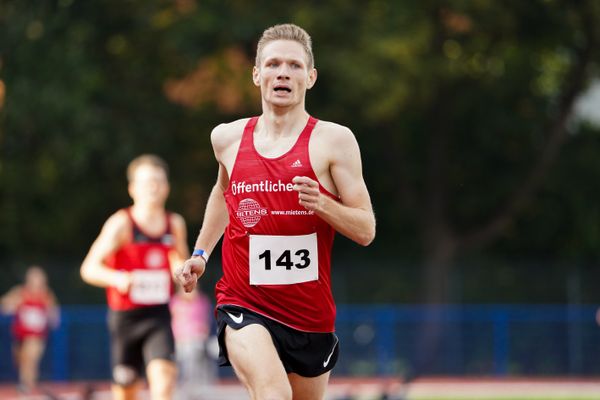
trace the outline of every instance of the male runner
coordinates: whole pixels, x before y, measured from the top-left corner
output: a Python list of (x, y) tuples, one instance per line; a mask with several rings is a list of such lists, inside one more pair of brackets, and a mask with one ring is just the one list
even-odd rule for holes
[(334, 332), (335, 306), (331, 291), (330, 274), (331, 248), (335, 230), (362, 245), (369, 245), (375, 235), (375, 220), (368, 192), (363, 179), (359, 148), (354, 136), (348, 128), (311, 117), (305, 109), (305, 94), (315, 83), (317, 77), (309, 35), (298, 26), (287, 24), (271, 27), (264, 32), (258, 44), (253, 80), (261, 92), (263, 115), (217, 126), (210, 136), (219, 168), (217, 182), (210, 195), (203, 223), (192, 258), (186, 261), (176, 276), (186, 290), (192, 290), (204, 270), (209, 254), (223, 234), (223, 276), (216, 286), (218, 330), (222, 365), (230, 363), (253, 399), (323, 399), (330, 372), (338, 357), (338, 339)]
[(130, 162), (127, 172), (129, 194), (134, 201), (131, 207), (119, 210), (108, 219), (81, 266), (81, 274), (84, 281), (95, 286), (106, 287), (109, 310), (109, 328), (111, 336), (111, 356), (114, 400), (127, 400), (136, 398), (139, 387), (139, 379), (145, 371), (152, 400), (171, 400), (176, 380), (176, 366), (174, 360), (174, 341), (171, 326), (171, 316), (168, 304), (172, 294), (172, 267), (181, 264), (189, 255), (185, 222), (180, 215), (166, 211), (165, 204), (169, 193), (168, 170), (167, 164), (156, 155), (143, 155)]
[(13, 345), (13, 358), (18, 369), (19, 383), (19, 391), (24, 392), (32, 392), (36, 387), (38, 382), (40, 362), (44, 352), (50, 328), (56, 328), (59, 322), (59, 307), (55, 294), (48, 285), (46, 273), (40, 266), (31, 266), (26, 271), (24, 284), (15, 286), (0, 298), (1, 311), (15, 315), (12, 323)]

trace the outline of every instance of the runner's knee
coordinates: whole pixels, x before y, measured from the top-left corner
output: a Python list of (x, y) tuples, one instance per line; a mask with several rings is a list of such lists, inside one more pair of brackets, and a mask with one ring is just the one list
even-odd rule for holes
[(115, 384), (124, 387), (129, 386), (136, 382), (138, 375), (135, 369), (131, 367), (124, 365), (118, 365), (113, 368), (113, 380)]
[(174, 390), (177, 377), (177, 369), (174, 363), (169, 361), (156, 359), (151, 361), (148, 366), (146, 371), (150, 390), (153, 399), (157, 399), (170, 398), (172, 393)]
[(263, 387), (253, 391), (255, 394), (254, 398), (269, 400), (292, 400), (292, 390), (290, 385), (271, 385), (269, 386)]

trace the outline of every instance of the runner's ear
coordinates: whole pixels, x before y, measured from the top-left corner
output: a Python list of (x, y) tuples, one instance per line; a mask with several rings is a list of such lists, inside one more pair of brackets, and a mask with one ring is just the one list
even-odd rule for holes
[(316, 68), (312, 68), (309, 72), (308, 76), (307, 89), (311, 89), (314, 85), (316, 83), (317, 77), (317, 72)]
[(260, 87), (260, 69), (254, 65), (252, 73), (252, 77), (254, 84), (258, 87)]

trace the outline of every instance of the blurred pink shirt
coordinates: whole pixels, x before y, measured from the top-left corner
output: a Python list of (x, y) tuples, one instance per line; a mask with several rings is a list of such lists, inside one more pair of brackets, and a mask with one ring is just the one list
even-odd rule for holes
[(172, 328), (176, 342), (183, 343), (194, 341), (204, 341), (210, 334), (212, 311), (212, 306), (206, 295), (197, 292), (185, 293), (178, 292), (171, 300), (170, 305), (172, 316)]

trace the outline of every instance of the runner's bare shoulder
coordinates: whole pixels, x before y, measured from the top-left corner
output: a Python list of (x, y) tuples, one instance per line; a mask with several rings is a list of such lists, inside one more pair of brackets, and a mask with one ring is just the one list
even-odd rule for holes
[(358, 150), (358, 146), (354, 133), (347, 127), (333, 122), (325, 121), (319, 121), (316, 126), (311, 137), (310, 144), (311, 159), (314, 164), (313, 166), (318, 168), (320, 162), (325, 164), (323, 168), (329, 169), (330, 163), (334, 163), (339, 160), (347, 157)]
[(347, 127), (337, 123), (319, 120), (313, 132), (314, 138), (320, 142), (324, 142), (330, 145), (338, 145), (349, 141), (353, 142), (355, 139), (353, 132)]
[(232, 146), (240, 142), (245, 127), (249, 119), (250, 118), (243, 118), (227, 123), (222, 123), (214, 128), (211, 133), (211, 142), (216, 154), (225, 151)]
[(124, 209), (119, 209), (108, 218), (104, 225), (102, 229), (101, 236), (117, 243), (122, 243), (130, 239), (131, 227), (131, 222), (126, 210)]

